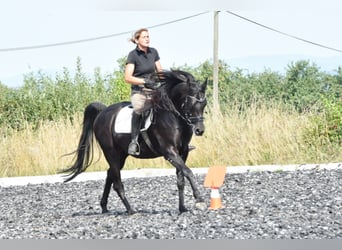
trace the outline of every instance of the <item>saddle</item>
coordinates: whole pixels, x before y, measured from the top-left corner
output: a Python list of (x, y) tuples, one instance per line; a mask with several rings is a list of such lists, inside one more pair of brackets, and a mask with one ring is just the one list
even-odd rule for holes
[[(115, 133), (131, 133), (131, 122), (133, 110), (133, 106), (129, 105), (120, 110), (117, 116), (115, 121), (114, 128)], [(143, 113), (142, 121), (141, 132), (145, 131), (149, 128), (153, 121), (153, 111), (152, 109)]]

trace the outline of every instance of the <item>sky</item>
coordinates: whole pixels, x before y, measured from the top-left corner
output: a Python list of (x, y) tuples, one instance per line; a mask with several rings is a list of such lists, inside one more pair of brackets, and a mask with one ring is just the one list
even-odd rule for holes
[[(232, 68), (241, 68), (249, 72), (260, 72), (266, 69), (283, 72), (290, 63), (299, 60), (310, 60), (323, 70), (332, 72), (342, 65), (342, 34), (339, 27), (342, 22), (342, 2), (338, 0), (298, 1), (269, 1), (224, 1), (225, 5), (215, 0), (208, 1), (192, 0), (186, 2), (180, 0), (168, 1), (159, 1), (145, 0), (143, 5), (141, 1), (118, 1), (100, 0), (96, 1), (84, 0), (67, 1), (19, 0), (4, 1), (0, 0), (0, 82), (11, 87), (17, 87), (23, 85), (23, 75), (39, 71), (52, 75), (58, 72), (62, 72), (64, 67), (70, 70), (75, 69), (77, 57), (80, 57), (84, 72), (92, 74), (95, 68), (100, 68), (102, 73), (109, 73), (118, 69), (117, 60), (127, 55), (136, 46), (128, 41), (134, 31), (142, 27), (149, 27), (151, 46), (156, 48), (159, 52), (164, 69), (185, 65), (196, 67), (205, 61), (213, 59), (213, 32), (214, 10), (219, 10), (219, 59), (223, 60)], [(310, 44), (264, 28), (226, 12), (230, 11), (253, 21), (285, 33), (316, 43), (339, 50), (335, 51)], [(91, 41), (31, 49), (20, 49), (26, 47), (74, 42), (93, 38)]]

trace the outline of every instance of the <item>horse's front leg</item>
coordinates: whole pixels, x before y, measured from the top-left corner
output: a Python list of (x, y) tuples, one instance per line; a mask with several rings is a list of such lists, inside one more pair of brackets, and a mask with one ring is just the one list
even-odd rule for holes
[(176, 169), (177, 179), (177, 185), (179, 196), (179, 209), (180, 213), (186, 212), (188, 211), (185, 206), (184, 203), (184, 195), (185, 179), (182, 171)]
[(167, 160), (176, 168), (177, 172), (177, 185), (179, 192), (179, 209), (181, 213), (187, 211), (187, 210), (184, 204), (184, 187), (185, 183), (184, 178), (185, 176), (189, 181), (193, 191), (194, 198), (196, 199), (196, 203), (204, 203), (204, 200), (199, 190), (198, 185), (195, 179), (195, 177), (191, 169), (186, 166), (183, 160), (180, 156), (176, 155), (171, 155)]

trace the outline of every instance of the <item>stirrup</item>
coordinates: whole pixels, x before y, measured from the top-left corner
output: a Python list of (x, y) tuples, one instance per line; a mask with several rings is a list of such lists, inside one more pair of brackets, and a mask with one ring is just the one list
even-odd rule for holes
[(131, 141), (128, 147), (128, 154), (133, 155), (140, 155), (140, 147), (137, 141)]

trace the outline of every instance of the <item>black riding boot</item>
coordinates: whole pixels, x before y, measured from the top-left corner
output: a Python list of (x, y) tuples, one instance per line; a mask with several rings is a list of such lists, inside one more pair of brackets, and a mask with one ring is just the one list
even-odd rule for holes
[(136, 114), (133, 110), (132, 119), (132, 125), (131, 123), (132, 128), (131, 135), (131, 141), (128, 148), (128, 154), (133, 155), (139, 155), (140, 153), (140, 147), (138, 143), (138, 138), (139, 136), (142, 119), (142, 115)]

